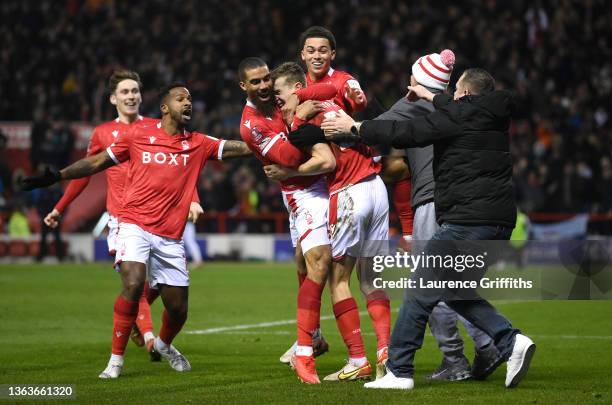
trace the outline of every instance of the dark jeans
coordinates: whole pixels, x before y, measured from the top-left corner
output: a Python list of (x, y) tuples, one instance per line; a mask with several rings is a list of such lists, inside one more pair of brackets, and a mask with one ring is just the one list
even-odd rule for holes
[[(415, 353), (422, 345), (427, 322), (431, 312), (439, 301), (445, 301), (448, 306), (491, 337), (503, 358), (507, 359), (511, 355), (515, 335), (520, 331), (513, 328), (509, 321), (485, 300), (476, 295), (472, 296), (468, 299), (458, 299), (456, 295), (445, 289), (417, 289), (406, 294), (391, 336), (387, 367), (397, 377), (412, 377), (414, 370), (413, 364)], [(512, 228), (498, 226), (465, 225), (444, 223), (424, 248), (425, 255), (445, 255), (466, 253), (464, 243), (459, 242), (460, 249), (455, 247), (452, 242), (439, 242), (446, 241), (509, 240)], [(429, 280), (441, 280), (455, 277), (459, 273), (432, 268), (419, 268), (412, 277), (419, 283), (419, 278), (425, 282)], [(482, 277), (486, 269), (478, 277)]]

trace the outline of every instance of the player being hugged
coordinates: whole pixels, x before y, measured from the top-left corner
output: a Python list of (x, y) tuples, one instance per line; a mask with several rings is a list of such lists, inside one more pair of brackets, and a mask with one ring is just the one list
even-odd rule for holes
[[(291, 361), (299, 378), (304, 382), (314, 384), (320, 383), (315, 366), (314, 357), (317, 353), (313, 347), (313, 338), (319, 326), (321, 296), (331, 265), (331, 250), (327, 230), (327, 209), (329, 196), (326, 183), (321, 175), (335, 169), (335, 160), (329, 147), (325, 142), (314, 145), (306, 154), (287, 141), (288, 128), (282, 111), (276, 104), (268, 65), (260, 58), (248, 57), (239, 64), (240, 87), (248, 94), (242, 117), (240, 129), (241, 137), (253, 151), (255, 156), (265, 165), (273, 164), (295, 168), (303, 164), (309, 165), (317, 175), (288, 178), (280, 183), (286, 207), (288, 211), (291, 236), (299, 269), (302, 265), (306, 272), (298, 272), (300, 286), (297, 299), (297, 340), (296, 349)], [(289, 95), (286, 105), (312, 99), (325, 100), (336, 95), (336, 88), (328, 84), (321, 84)], [(323, 110), (316, 103), (308, 102), (314, 110)]]
[[(353, 268), (359, 263), (360, 287), (367, 301), (367, 308), (372, 320), (378, 343), (377, 358), (377, 378), (384, 375), (390, 331), (390, 305), (388, 297), (383, 290), (374, 289), (368, 277), (368, 258), (381, 254), (388, 236), (388, 198), (386, 188), (379, 177), (380, 165), (373, 160), (373, 149), (361, 144), (333, 144), (329, 145), (335, 156), (336, 168), (326, 176), (330, 195), (328, 218), (333, 260), (329, 283), (334, 313), (338, 327), (349, 351), (349, 360), (342, 369), (324, 378), (329, 381), (345, 381), (370, 378), (371, 367), (366, 357), (363, 339), (361, 334), (359, 310), (350, 290), (350, 279)], [(300, 105), (293, 121), (289, 139), (295, 146), (306, 147), (318, 142), (324, 142), (324, 137), (310, 139), (298, 130), (305, 123), (321, 126), (322, 119), (346, 113), (332, 100), (322, 101), (323, 110), (306, 121), (300, 117), (312, 117), (307, 105)], [(301, 67), (292, 61), (279, 66), (272, 71), (275, 93), (279, 103), (283, 104), (289, 95), (304, 88), (306, 84), (306, 77)], [(281, 181), (294, 176), (306, 176), (315, 173), (304, 163), (296, 169), (284, 168), (277, 165), (269, 165), (264, 168), (268, 177)]]
[(165, 307), (159, 336), (155, 338), (154, 347), (176, 371), (189, 371), (192, 365), (171, 343), (182, 328), (187, 318), (189, 279), (182, 236), (199, 172), (208, 160), (250, 155), (251, 152), (244, 142), (220, 140), (197, 132), (189, 132), (185, 128), (192, 115), (192, 99), (189, 91), (184, 84), (172, 84), (162, 90), (160, 96), (161, 121), (157, 123), (145, 123), (133, 126), (125, 136), (120, 135), (114, 143), (100, 153), (80, 160), (58, 172), (47, 169), (43, 175), (22, 179), (22, 188), (26, 190), (47, 186), (62, 180), (86, 177), (122, 162), (129, 161), (129, 176), (122, 206), (119, 212), (119, 243), (115, 262), (120, 266), (123, 288), (114, 305), (114, 324), (111, 358), (99, 378), (117, 378), (121, 373), (124, 362), (123, 353), (138, 310), (138, 300), (142, 293), (147, 272), (151, 288), (157, 287)]

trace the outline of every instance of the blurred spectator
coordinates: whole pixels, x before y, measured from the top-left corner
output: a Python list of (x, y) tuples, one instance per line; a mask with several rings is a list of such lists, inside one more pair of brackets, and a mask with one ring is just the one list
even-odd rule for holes
[(8, 235), (13, 238), (26, 238), (31, 236), (27, 218), (21, 205), (16, 205), (9, 219), (8, 224)]
[(58, 170), (65, 167), (69, 164), (72, 151), (74, 146), (75, 136), (73, 131), (67, 121), (55, 121), (50, 127), (44, 127), (42, 138), (36, 146), (37, 152), (35, 156), (35, 161), (38, 165), (33, 167), (36, 170), (40, 170), (41, 166), (49, 166)]
[(6, 160), (4, 155), (7, 142), (7, 138), (0, 129), (0, 196), (0, 211), (6, 206), (6, 201), (12, 188), (12, 181), (11, 170), (5, 162)]
[(40, 244), (39, 253), (36, 259), (37, 261), (41, 261), (47, 254), (47, 236), (49, 233), (53, 233), (55, 248), (55, 254), (59, 261), (62, 261), (64, 257), (64, 251), (60, 233), (61, 225), (61, 220), (57, 227), (51, 228), (46, 225), (43, 220), (45, 216), (52, 210), (57, 202), (61, 197), (63, 193), (59, 183), (47, 188), (38, 189), (31, 192), (32, 201), (36, 208), (40, 219)]

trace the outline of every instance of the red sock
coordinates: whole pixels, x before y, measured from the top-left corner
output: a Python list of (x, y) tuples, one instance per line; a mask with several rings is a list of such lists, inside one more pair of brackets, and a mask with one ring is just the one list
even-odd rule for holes
[(385, 292), (381, 290), (377, 290), (367, 295), (367, 308), (374, 327), (377, 338), (377, 351), (389, 345), (390, 330), (390, 302), (388, 297)]
[(139, 300), (138, 307), (138, 312), (136, 320), (136, 324), (142, 335), (148, 332), (153, 332), (153, 328), (151, 316), (150, 306), (147, 300), (148, 290), (150, 289), (148, 283), (145, 282), (143, 292)]
[(171, 344), (173, 340), (180, 331), (185, 323), (186, 319), (180, 320), (173, 318), (165, 309), (162, 318), (162, 325), (160, 330), (159, 337), (163, 342), (169, 345)]
[(298, 282), (300, 288), (306, 278), (307, 274), (305, 273), (303, 273), (298, 270), (297, 272)]
[(113, 328), (112, 343), (112, 354), (119, 355), (123, 355), (125, 351), (132, 328), (134, 322), (136, 318), (138, 310), (138, 301), (129, 301), (119, 294), (114, 306)]
[(146, 294), (148, 304), (150, 305), (156, 300), (159, 295), (159, 289), (150, 288), (147, 282), (145, 282), (145, 287), (147, 292), (147, 296)]
[(393, 191), (393, 200), (397, 214), (398, 215), (403, 235), (412, 235), (413, 229), (413, 215), (411, 203), (411, 181), (410, 177), (405, 177), (395, 183)]
[(297, 300), (297, 344), (301, 346), (312, 346), (312, 334), (316, 329), (319, 323), (320, 316), (321, 298), (323, 287), (310, 279), (306, 278), (299, 289)]
[(333, 309), (337, 325), (339, 330), (348, 349), (350, 358), (358, 358), (365, 357), (365, 349), (360, 327), (360, 318), (356, 302), (354, 298), (348, 298), (333, 304)]

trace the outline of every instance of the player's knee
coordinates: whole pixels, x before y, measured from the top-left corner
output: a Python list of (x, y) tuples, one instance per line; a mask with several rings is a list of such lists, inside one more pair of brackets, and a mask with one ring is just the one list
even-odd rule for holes
[(142, 294), (144, 287), (144, 282), (140, 280), (134, 278), (132, 279), (128, 279), (124, 281), (123, 290), (123, 295), (132, 300), (138, 300)]
[(348, 284), (350, 281), (351, 273), (351, 269), (346, 269), (341, 263), (334, 262), (332, 265), (332, 269), (330, 275), (330, 281), (332, 285)]
[(329, 248), (323, 247), (316, 250), (314, 257), (314, 264), (316, 271), (322, 274), (328, 274), (330, 270), (331, 266), (331, 252)]
[(186, 321), (188, 313), (188, 309), (186, 303), (185, 305), (179, 304), (179, 305), (168, 307), (166, 307), (166, 309), (169, 313), (172, 318), (178, 322), (184, 323)]

